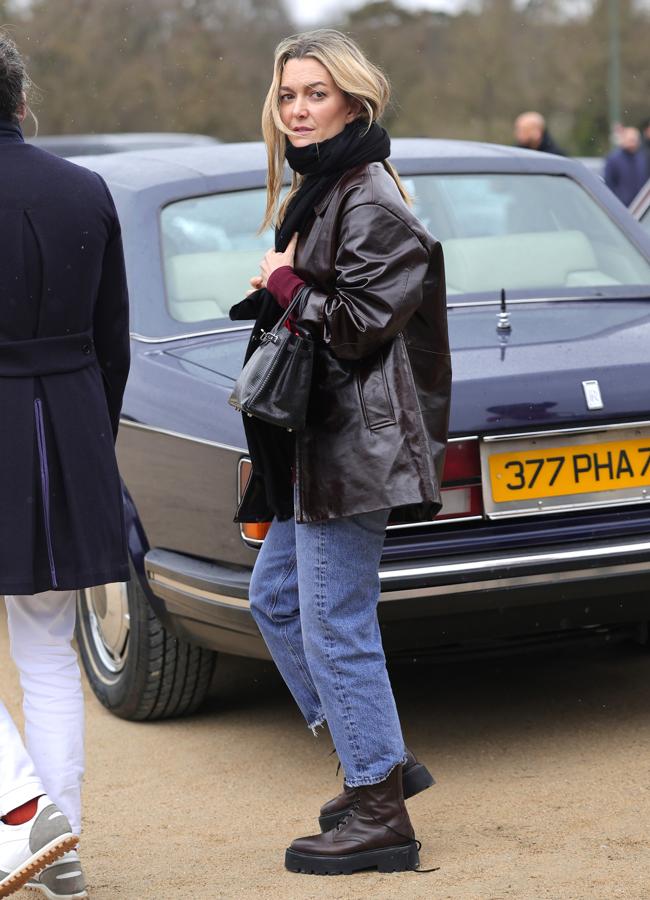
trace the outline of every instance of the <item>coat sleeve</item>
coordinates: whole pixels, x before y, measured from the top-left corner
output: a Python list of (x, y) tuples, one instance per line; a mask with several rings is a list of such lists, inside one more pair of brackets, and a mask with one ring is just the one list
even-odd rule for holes
[(103, 179), (99, 176), (110, 205), (111, 217), (108, 237), (103, 256), (102, 268), (93, 321), (93, 338), (98, 361), (103, 378), (106, 397), (114, 437), (117, 436), (122, 400), (130, 366), (129, 313), (128, 294), (120, 224), (113, 200)]
[(295, 319), (325, 341), (335, 356), (347, 359), (358, 359), (371, 354), (395, 336), (406, 324), (422, 301), (422, 289), (429, 262), (429, 252), (405, 222), (389, 209), (377, 203), (365, 203), (347, 209), (341, 217), (338, 246), (335, 260), (336, 280), (334, 290), (328, 294), (312, 288)]

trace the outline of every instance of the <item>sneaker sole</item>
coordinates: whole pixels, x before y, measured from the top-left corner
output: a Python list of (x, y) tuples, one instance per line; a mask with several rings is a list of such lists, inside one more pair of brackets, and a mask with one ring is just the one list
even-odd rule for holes
[(88, 894), (85, 890), (82, 892), (71, 894), (64, 894), (54, 893), (45, 885), (39, 883), (37, 884), (29, 882), (23, 886), (28, 890), (39, 891), (43, 894), (50, 900), (85, 900), (88, 898)]
[(287, 849), (285, 857), (285, 866), (288, 871), (301, 874), (322, 875), (346, 875), (369, 870), (376, 870), (383, 873), (398, 872), (418, 869), (420, 864), (417, 846), (414, 840), (405, 845), (355, 853), (339, 857), (305, 854)]
[[(430, 787), (435, 784), (435, 780), (427, 768), (422, 764), (418, 763), (403, 773), (403, 791), (405, 800), (410, 798)], [(332, 813), (319, 817), (319, 825), (323, 833), (333, 829), (343, 817), (349, 813), (350, 807), (338, 812)]]
[(6, 877), (0, 884), (0, 898), (7, 897), (20, 889), (34, 876), (38, 874), (47, 866), (61, 858), (65, 853), (76, 848), (79, 841), (79, 836), (70, 834), (58, 838), (51, 842), (31, 857), (23, 866)]

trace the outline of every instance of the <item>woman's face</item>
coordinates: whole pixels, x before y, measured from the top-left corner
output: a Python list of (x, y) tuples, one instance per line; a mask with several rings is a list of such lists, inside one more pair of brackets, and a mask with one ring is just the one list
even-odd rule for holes
[(289, 59), (284, 66), (280, 88), (279, 107), (282, 123), (295, 133), (288, 137), (293, 147), (300, 147), (332, 138), (343, 130), (346, 125), (357, 117), (359, 111), (357, 102), (352, 100), (337, 87), (327, 69), (315, 59), (307, 57), (302, 59)]

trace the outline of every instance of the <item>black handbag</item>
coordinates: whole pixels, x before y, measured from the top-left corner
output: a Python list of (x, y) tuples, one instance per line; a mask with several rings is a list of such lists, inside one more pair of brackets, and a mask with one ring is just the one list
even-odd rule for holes
[(261, 333), (258, 346), (242, 369), (228, 402), (234, 407), (247, 415), (291, 431), (299, 431), (305, 428), (308, 403), (314, 363), (314, 341), (302, 328), (297, 335), (284, 326), (288, 318), (301, 301), (305, 300), (311, 288), (303, 287), (271, 331)]

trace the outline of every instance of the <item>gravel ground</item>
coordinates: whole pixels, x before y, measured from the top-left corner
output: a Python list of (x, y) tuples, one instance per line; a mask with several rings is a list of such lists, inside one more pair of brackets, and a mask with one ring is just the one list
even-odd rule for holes
[[(291, 874), (283, 870), (283, 851), (293, 837), (313, 832), (319, 804), (339, 790), (327, 735), (316, 739), (306, 730), (272, 666), (222, 657), (209, 705), (194, 719), (152, 724), (127, 723), (108, 714), (87, 690), (88, 766), (85, 793), (85, 831), (80, 848), (93, 900), (200, 898), (308, 900), (423, 898), (470, 900), (648, 900), (650, 875), (650, 652), (630, 644), (504, 659), (395, 667), (392, 672), (407, 741), (432, 770), (439, 784), (408, 803), (422, 847), (422, 868), (440, 866), (437, 872), (324, 878)], [(9, 658), (4, 613), (0, 617), (0, 691), (11, 712), (19, 718), (19, 684)], [(23, 890), (16, 897), (38, 896)]]

